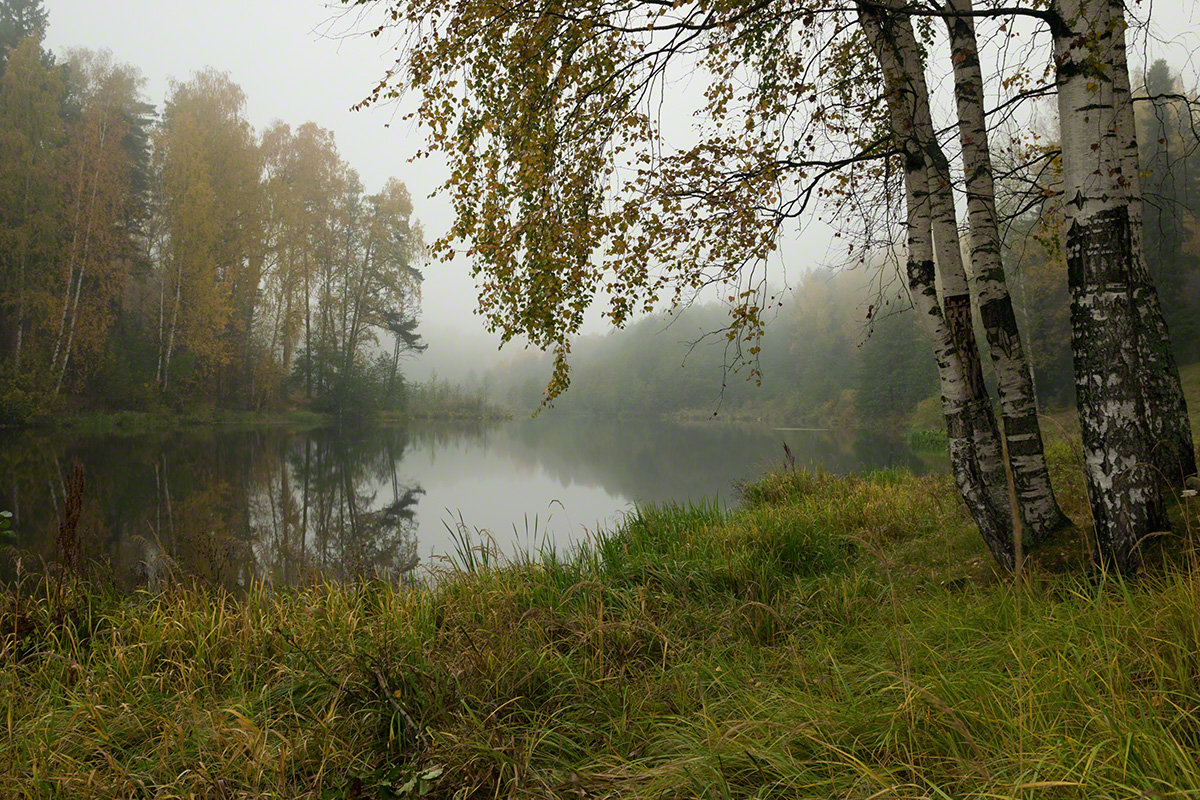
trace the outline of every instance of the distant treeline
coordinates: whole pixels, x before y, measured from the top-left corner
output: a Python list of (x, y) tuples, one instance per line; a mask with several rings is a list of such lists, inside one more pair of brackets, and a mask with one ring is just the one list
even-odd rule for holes
[[(720, 331), (729, 323), (726, 309), (719, 304), (695, 305), (677, 319), (664, 315), (647, 318), (609, 335), (583, 337), (573, 348), (572, 388), (554, 402), (559, 409), (601, 414), (758, 417), (813, 423), (888, 423), (910, 415), (920, 401), (937, 396), (938, 382), (928, 342), (912, 311), (900, 276), (883, 258), (877, 266), (841, 271), (818, 270), (803, 274), (768, 327), (759, 358), (761, 385), (746, 379), (751, 371), (726, 372), (733, 355)], [(1200, 144), (1176, 79), (1164, 61), (1157, 61), (1145, 75), (1149, 97), (1137, 106), (1145, 198), (1145, 249), (1180, 363), (1200, 362)], [(1031, 354), (1038, 397), (1044, 407), (1061, 408), (1074, 403), (1069, 296), (1060, 237), (1062, 217), (1054, 208), (1023, 211), (1032, 187), (1043, 199), (1057, 195), (1057, 153), (1047, 147), (1042, 173), (1015, 177), (1008, 184), (1005, 261), (1022, 335)], [(487, 379), (492, 393), (519, 409), (536, 409), (550, 371), (549, 358), (529, 354), (493, 371)]]
[(297, 399), (323, 410), (348, 412), (400, 402), (402, 379), (397, 368), (403, 351), (421, 347), (415, 331), (424, 244), (407, 189), (395, 178), (370, 194), (337, 150), (332, 134), (310, 122), (294, 128), (280, 121), (258, 133), (246, 120), (246, 95), (223, 73), (209, 69), (172, 85), (160, 115), (140, 94), (144, 81), (135, 67), (115, 63), (109, 54), (73, 50), (61, 63), (41, 47), (47, 18), (39, 0), (4, 0), (0, 50), (0, 422), (20, 421), (66, 408), (140, 408), (202, 406), (254, 409), (282, 407)]
[[(678, 320), (664, 314), (645, 318), (623, 330), (605, 335), (584, 337), (574, 346), (571, 388), (553, 403), (558, 410), (606, 415), (762, 418), (797, 422), (854, 424), (908, 410), (938, 390), (937, 376), (927, 341), (913, 314), (901, 310), (908, 300), (894, 300), (868, 320), (866, 298), (870, 290), (864, 271), (814, 271), (803, 276), (776, 318), (768, 324), (758, 363), (762, 379), (748, 379), (749, 366), (732, 371), (726, 367), (733, 355), (721, 330), (728, 322), (727, 308), (717, 303), (691, 306)], [(532, 355), (515, 361), (489, 376), (492, 391), (518, 409), (536, 409), (549, 372), (549, 359)]]

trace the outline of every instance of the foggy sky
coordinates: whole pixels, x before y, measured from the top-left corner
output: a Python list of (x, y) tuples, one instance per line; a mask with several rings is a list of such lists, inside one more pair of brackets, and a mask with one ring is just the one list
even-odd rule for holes
[[(371, 24), (357, 19), (358, 12), (320, 0), (44, 0), (50, 16), (47, 46), (60, 55), (73, 46), (111, 50), (117, 61), (136, 65), (146, 78), (145, 99), (161, 108), (171, 79), (187, 80), (194, 71), (210, 66), (228, 73), (246, 93), (248, 118), (259, 131), (277, 118), (295, 126), (310, 120), (334, 132), (342, 157), (360, 172), (368, 191), (377, 190), (390, 175), (406, 183), (429, 242), (448, 230), (452, 212), (446, 199), (427, 197), (446, 174), (440, 163), (408, 161), (420, 144), (418, 132), (395, 106), (350, 112), (350, 106), (365, 96), (397, 57), (387, 34), (374, 40), (360, 33)], [(454, 330), (459, 338), (486, 337), (480, 318), (473, 316), (474, 288), (462, 258), (451, 263), (428, 265), (424, 290), (423, 328), (433, 347), (417, 375), (425, 373), (438, 349), (435, 337)], [(1199, 12), (1191, 0), (1142, 0), (1139, 14), (1153, 13), (1156, 36), (1148, 52), (1151, 58), (1165, 57), (1194, 84)], [(815, 225), (805, 232), (802, 243), (788, 248), (788, 262), (808, 265), (831, 260), (829, 233)], [(1139, 67), (1147, 50), (1139, 46), (1131, 55)], [(448, 365), (436, 365), (441, 375), (458, 373)], [(497, 340), (490, 346), (472, 348), (481, 353), (495, 347)]]

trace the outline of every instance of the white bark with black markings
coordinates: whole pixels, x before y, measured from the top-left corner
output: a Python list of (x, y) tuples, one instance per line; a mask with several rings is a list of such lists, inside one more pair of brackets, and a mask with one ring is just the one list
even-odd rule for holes
[(1054, 0), (1054, 39), (1062, 146), (1066, 247), (1078, 408), (1099, 563), (1127, 571), (1136, 570), (1141, 562), (1140, 542), (1166, 524), (1154, 449), (1165, 427), (1156, 421), (1163, 413), (1160, 374), (1148, 381), (1148, 371), (1162, 370), (1162, 360), (1150, 354), (1158, 332), (1147, 326), (1147, 312), (1157, 305), (1140, 250), (1140, 235), (1129, 204), (1137, 185), (1127, 171), (1134, 167), (1128, 148), (1137, 146), (1129, 129), (1122, 124), (1115, 63), (1124, 56), (1124, 10), (1107, 0)]
[(1139, 153), (1127, 58), (1124, 11), (1121, 0), (1108, 0), (1109, 22), (1113, 32), (1112, 76), (1118, 141), (1123, 143), (1121, 154), (1121, 171), (1128, 202), (1134, 283), (1138, 286), (1139, 299), (1136, 306), (1146, 339), (1146, 351), (1143, 363), (1143, 380), (1147, 393), (1154, 398), (1147, 410), (1147, 422), (1155, 443), (1153, 455), (1155, 467), (1169, 488), (1180, 489), (1185, 478), (1196, 473), (1197, 464), (1187, 408), (1158, 293), (1151, 277), (1143, 240), (1143, 200), (1141, 187)]
[[(922, 114), (928, 117), (927, 92), (910, 19), (885, 13), (876, 6), (860, 3), (857, 13), (884, 74), (892, 132), (904, 153), (908, 248), (906, 270), (913, 304), (932, 341), (940, 380), (952, 468), (959, 491), (993, 556), (1006, 568), (1014, 565), (1014, 546), (999, 437), (989, 398), (985, 390), (971, 324), (969, 295), (960, 253), (956, 270), (950, 249), (958, 250), (957, 235), (951, 236), (945, 225), (953, 226), (953, 208), (946, 209), (946, 193), (939, 191), (927, 147), (917, 132)], [(937, 244), (945, 271), (942, 276), (945, 299), (939, 303), (935, 277), (935, 223), (941, 233)]]
[[(951, 44), (959, 134), (965, 177), (974, 290), (996, 375), (1005, 439), (1020, 513), (1030, 544), (1045, 540), (1051, 533), (1068, 523), (1055, 498), (1045, 459), (1031, 370), (1023, 347), (1002, 264), (1001, 239), (996, 210), (994, 181), (983, 102), (983, 82), (973, 18), (966, 15), (946, 18)], [(971, 0), (948, 0), (948, 11), (971, 12)], [(947, 163), (945, 181), (949, 181)]]

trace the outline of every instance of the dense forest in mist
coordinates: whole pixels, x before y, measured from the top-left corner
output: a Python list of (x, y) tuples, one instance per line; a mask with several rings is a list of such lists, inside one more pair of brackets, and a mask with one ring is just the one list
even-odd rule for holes
[(35, 0), (10, 1), (0, 36), (0, 422), (20, 422), (53, 412), (82, 408), (139, 409), (215, 407), (260, 410), (302, 403), (317, 409), (348, 413), (401, 402), (401, 353), (421, 349), (416, 323), (424, 246), (408, 189), (394, 178), (370, 192), (339, 152), (331, 132), (309, 122), (295, 127), (280, 121), (258, 132), (246, 120), (247, 97), (225, 73), (209, 68), (173, 84), (160, 110), (145, 100), (140, 72), (109, 54), (75, 50), (60, 59), (43, 49), (47, 13)]
[[(897, 264), (882, 259), (875, 265), (842, 270), (816, 269), (803, 273), (766, 329), (759, 361), (762, 385), (747, 367), (730, 372), (731, 351), (721, 331), (728, 323), (728, 309), (719, 303), (697, 304), (674, 316), (663, 314), (641, 319), (622, 331), (584, 337), (573, 347), (572, 388), (553, 402), (557, 409), (599, 414), (753, 417), (818, 424), (886, 424), (913, 413), (915, 405), (938, 393), (938, 380), (927, 337), (913, 311)], [(1148, 263), (1160, 293), (1178, 363), (1189, 364), (1200, 358), (1200, 149), (1182, 98), (1139, 102), (1137, 119), (1146, 206), (1145, 244)], [(1069, 302), (1056, 177), (1059, 165), (1054, 161), (1037, 175), (1025, 170), (1011, 176), (1004, 187), (1008, 201), (1007, 248), (1004, 255), (1016, 311), (1032, 362), (1039, 400), (1046, 408), (1065, 408), (1074, 402)], [(537, 408), (551, 367), (548, 356), (524, 353), (482, 377), (481, 389), (520, 411)], [(1145, 75), (1148, 94), (1181, 98), (1180, 80), (1161, 59)], [(936, 405), (930, 404), (923, 421), (937, 421)], [(1031, 196), (1040, 202), (1025, 210)]]
[[(140, 72), (107, 54), (77, 50), (59, 59), (42, 47), (47, 17), (37, 1), (10, 2), (17, 23), (0, 34), (0, 421), (19, 422), (66, 410), (222, 408), (268, 410), (301, 406), (344, 413), (402, 406), (405, 395), (401, 359), (425, 347), (416, 331), (425, 247), (408, 190), (395, 179), (369, 192), (324, 128), (278, 122), (258, 132), (246, 121), (247, 98), (226, 74), (211, 68), (173, 85), (159, 110), (144, 98)], [(573, 347), (572, 389), (554, 403), (561, 410), (601, 414), (759, 417), (810, 423), (893, 422), (939, 390), (930, 348), (894, 264), (881, 255), (873, 266), (804, 271), (767, 327), (752, 381), (750, 369), (730, 370), (727, 308), (717, 303), (693, 305), (677, 316), (647, 316), (611, 334), (584, 336)], [(1146, 252), (1181, 364), (1200, 360), (1200, 156), (1176, 75), (1160, 60), (1145, 75), (1148, 99), (1137, 107), (1146, 208)], [(1056, 200), (1058, 164), (1052, 154), (1002, 180), (1008, 203), (1006, 264), (1042, 404), (1061, 408), (1073, 402), (1069, 306)], [(550, 356), (509, 347), (497, 363), (491, 343), (471, 349), (445, 318), (421, 374), (448, 375), (486, 399), (524, 413), (538, 407), (552, 366)], [(420, 395), (434, 404), (465, 406), (464, 394), (433, 376)]]

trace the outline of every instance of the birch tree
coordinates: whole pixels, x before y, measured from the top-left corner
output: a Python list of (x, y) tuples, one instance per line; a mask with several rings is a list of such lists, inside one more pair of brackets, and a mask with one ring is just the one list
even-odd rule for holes
[(1150, 281), (1142, 246), (1141, 207), (1136, 138), (1126, 64), (1124, 7), (1119, 0), (1059, 0), (1052, 5), (1051, 29), (1055, 45), (1066, 220), (1065, 242), (1072, 307), (1072, 340), (1078, 408), (1086, 458), (1086, 470), (1100, 562), (1126, 570), (1137, 569), (1142, 541), (1166, 526), (1161, 483), (1177, 484), (1197, 468), (1186, 409), (1155, 288)]
[(131, 67), (114, 65), (110, 55), (76, 51), (67, 62), (79, 111), (68, 133), (63, 164), (64, 247), (59, 251), (55, 282), (45, 296), (51, 394), (57, 396), (72, 365), (81, 379), (104, 359), (108, 331), (125, 285), (132, 254), (127, 221), (133, 212), (133, 161), (125, 145), (136, 110), (141, 79)]
[[(948, 0), (946, 10), (957, 13), (946, 17), (954, 75), (955, 98), (969, 222), (969, 250), (972, 261), (976, 299), (996, 374), (1007, 452), (1022, 518), (1033, 545), (1068, 522), (1058, 505), (1047, 470), (1031, 368), (1011, 300), (1002, 260), (1003, 242), (997, 210), (994, 177), (984, 103), (984, 83), (971, 0)], [(950, 175), (942, 174), (942, 180), (949, 184)]]
[[(731, 314), (728, 341), (755, 373), (765, 309), (776, 301), (761, 279), (786, 226), (823, 200), (838, 219), (870, 217), (861, 186), (881, 186), (884, 205), (892, 167), (917, 154), (925, 166), (913, 169), (906, 235), (927, 237), (942, 272), (935, 282), (933, 253), (911, 252), (907, 271), (917, 311), (928, 321), (938, 360), (956, 477), (987, 542), (1001, 564), (1013, 564), (1012, 528), (1001, 443), (984, 382), (972, 325), (970, 288), (959, 245), (949, 164), (935, 137), (926, 88), (909, 95), (912, 111), (881, 119), (878, 58), (863, 48), (854, 16), (820, 4), (638, 3), (566, 3), (547, 8), (472, 2), (441, 18), (423, 2), (392, 3), (393, 17), (413, 35), (406, 72), (382, 83), (372, 100), (407, 87), (422, 94), (421, 116), (430, 126), (430, 149), (446, 152), (455, 171), (447, 186), (459, 215), (452, 233), (434, 246), (449, 258), (461, 238), (481, 284), (481, 309), (505, 337), (522, 335), (558, 354), (549, 397), (565, 388), (570, 339), (600, 286), (607, 292), (607, 317), (616, 325), (660, 302), (676, 306), (714, 285), (728, 299)], [(1008, 401), (1004, 406), (1020, 478), (1018, 511), (1039, 539), (1064, 523), (1049, 484), (1039, 436), (1029, 437), (1030, 408)], [(698, 116), (697, 145), (670, 152), (648, 98), (665, 91), (673, 60), (681, 55), (689, 70), (700, 69), (709, 82)], [(889, 87), (889, 96), (901, 81), (924, 80), (915, 39), (890, 57), (905, 61)], [(1000, 325), (1005, 307), (994, 270), (985, 282), (998, 343), (1016, 327)], [(457, 100), (460, 84), (471, 87), (470, 100)], [(1004, 365), (1021, 359), (1010, 347)]]
[(229, 370), (239, 354), (241, 339), (251, 327), (259, 287), (256, 268), (261, 165), (254, 133), (244, 115), (245, 95), (225, 74), (207, 70), (174, 87), (154, 142), (162, 229), (158, 268), (162, 311), (159, 320), (157, 383), (164, 392), (169, 388), (178, 348), (187, 353), (194, 381), (204, 381), (214, 397), (231, 394)]
[[(296, 349), (301, 344), (306, 353), (312, 346), (313, 289), (320, 266), (330, 260), (331, 228), (334, 224), (336, 200), (345, 167), (339, 155), (331, 132), (312, 123), (306, 123), (294, 129), (283, 124), (264, 132), (263, 149), (266, 168), (265, 184), (267, 214), (264, 221), (270, 230), (271, 269), (265, 277), (265, 292), (274, 309), (270, 341), (271, 351), (279, 361), (281, 381), (291, 375)], [(306, 360), (303, 365), (306, 384), (311, 384), (311, 366)]]
[[(948, 162), (936, 141), (920, 49), (909, 18), (867, 3), (859, 3), (859, 20), (884, 76), (891, 131), (903, 150), (908, 255), (906, 269), (912, 301), (933, 342), (940, 378), (952, 469), (960, 491), (991, 552), (1000, 563), (1011, 568), (1017, 559), (1011, 507), (1007, 501), (1000, 441), (975, 342), (970, 295), (958, 237)], [(940, 271), (941, 298), (936, 288), (935, 271)]]

